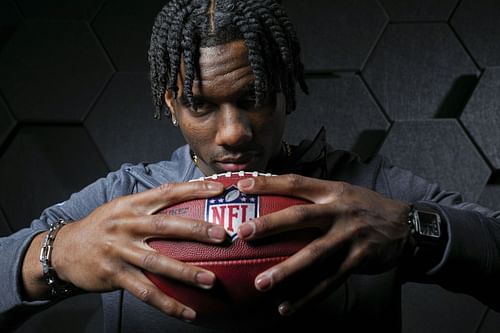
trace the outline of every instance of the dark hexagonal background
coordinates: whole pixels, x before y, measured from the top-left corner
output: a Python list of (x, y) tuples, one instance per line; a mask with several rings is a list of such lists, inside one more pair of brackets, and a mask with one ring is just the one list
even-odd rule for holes
[(389, 157), (394, 164), (413, 171), (422, 177), (441, 184), (443, 189), (462, 192), (467, 200), (477, 200), (483, 188), (486, 184), (491, 174), (491, 170), (466, 135), (456, 120), (442, 119), (438, 120), (395, 122), (380, 151), (384, 155)]
[(444, 24), (396, 24), (388, 27), (367, 63), (366, 67), (363, 71), (363, 75), (391, 119), (402, 120), (421, 119), (456, 115), (460, 112), (476, 83), (476, 78), (479, 72), (448, 26)]
[(151, 100), (150, 85), (146, 74), (140, 73), (120, 73), (115, 75), (85, 122), (85, 124), (107, 163), (112, 169), (116, 169), (122, 164), (126, 162), (156, 161), (169, 158), (172, 151), (185, 142), (179, 130), (171, 125), (170, 119), (164, 116), (161, 120), (153, 120), (153, 108)]
[(1, 51), (12, 35), (21, 19), (20, 13), (12, 0), (2, 0), (0, 3), (0, 51)]
[[(290, 128), (286, 131), (293, 141), (313, 137), (320, 126), (326, 125), (330, 143), (337, 147), (355, 149), (365, 157), (376, 152), (383, 134), (390, 133), (381, 150), (395, 161), (430, 177), (443, 178), (444, 187), (462, 189), (485, 205), (500, 209), (500, 179), (497, 170), (484, 187), (494, 160), (487, 154), (496, 150), (484, 135), (499, 136), (493, 129), (498, 118), (492, 106), (497, 105), (500, 95), (495, 93), (498, 70), (487, 66), (500, 66), (500, 2), (491, 0), (283, 0), (299, 30), (311, 91), (311, 97), (299, 96), (299, 110), (290, 116)], [(166, 0), (0, 0), (0, 93), (10, 114), (0, 110), (0, 136), (10, 133), (0, 148), (0, 211), (0, 234), (9, 230), (6, 218), (16, 230), (26, 224), (46, 206), (61, 200), (107, 171), (104, 160), (113, 168), (126, 161), (155, 160), (164, 157), (183, 140), (165, 119), (159, 122), (153, 121), (147, 81), (147, 53), (153, 18)], [(490, 310), (481, 322), (481, 315), (487, 309), (466, 296), (449, 293), (435, 286), (408, 284), (403, 291), (403, 332), (465, 332), (498, 333), (500, 325), (500, 314)], [(15, 333), (28, 333), (49, 330), (53, 333), (102, 331), (102, 317), (95, 295), (86, 296), (59, 304), (25, 322)], [(424, 120), (417, 126), (399, 120)], [(485, 71), (478, 87), (479, 73)], [(12, 117), (18, 120), (13, 131)], [(396, 120), (389, 132), (386, 126)], [(69, 121), (75, 125), (61, 126)], [(453, 118), (446, 121), (434, 118)]]
[(104, 86), (113, 70), (108, 61), (105, 54), (87, 24), (77, 21), (26, 21), (18, 30), (0, 55), (0, 87), (17, 120), (32, 121), (74, 122), (81, 121)]
[(0, 237), (2, 237), (10, 235), (12, 232), (12, 230), (11, 230), (7, 220), (4, 215), (2, 210), (0, 208)]
[(460, 118), (463, 124), (495, 169), (500, 170), (500, 101), (497, 97), (500, 90), (500, 68), (487, 68), (481, 78), (479, 83), (467, 105)]
[(16, 124), (15, 120), (10, 113), (1, 96), (0, 97), (0, 147), (2, 147), (3, 143), (12, 130)]
[(394, 21), (447, 21), (455, 8), (459, 0), (382, 0), (378, 0), (388, 13), (391, 20)]
[(110, 0), (105, 2), (101, 10), (98, 14), (93, 23), (96, 32), (104, 44), (118, 70), (123, 71), (148, 71), (147, 53), (149, 48), (151, 31), (155, 17), (166, 1), (164, 0), (148, 0), (148, 4), (146, 7), (143, 1), (139, 0)]
[(371, 156), (383, 139), (389, 124), (360, 79), (358, 75), (344, 75), (333, 78), (311, 79), (307, 80), (310, 90), (310, 95), (299, 94), (297, 110), (288, 117), (288, 125), (286, 129), (286, 136), (291, 142), (296, 143), (305, 138), (313, 139), (318, 130), (323, 126), (327, 129), (327, 136), (331, 144), (338, 149), (354, 149), (363, 157)]
[(496, 66), (500, 66), (500, 43), (498, 43), (498, 37), (500, 34), (500, 25), (497, 23), (500, 22), (500, 2), (493, 0), (462, 0), (457, 10), (451, 20), (451, 24), (457, 32), (460, 38), (463, 42), (474, 58), (479, 63), (481, 67)]
[(383, 10), (376, 1), (364, 0), (315, 0), (313, 5), (308, 1), (297, 1), (283, 0), (283, 4), (296, 27), (301, 42), (305, 66), (307, 70), (335, 69), (361, 69), (371, 49), (377, 40), (387, 21), (387, 18)]
[(16, 0), (24, 16), (28, 18), (59, 19), (91, 19), (97, 11), (103, 0), (74, 0), (70, 1), (62, 0)]
[(39, 216), (44, 208), (66, 199), (72, 193), (79, 190), (91, 182), (106, 174), (108, 170), (101, 159), (85, 130), (81, 127), (48, 126), (44, 127), (35, 127), (29, 126), (21, 129), (7, 150), (0, 158), (0, 183), (2, 187), (0, 194), (0, 204), (13, 229), (17, 230), (30, 224), (33, 219)]

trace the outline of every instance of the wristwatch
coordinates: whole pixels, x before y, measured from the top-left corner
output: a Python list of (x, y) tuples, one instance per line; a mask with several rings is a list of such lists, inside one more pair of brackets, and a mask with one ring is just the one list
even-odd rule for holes
[(413, 204), (408, 215), (408, 222), (414, 247), (413, 254), (413, 263), (419, 271), (423, 273), (427, 271), (438, 264), (442, 258), (448, 241), (447, 229), (438, 211), (430, 206), (419, 204)]

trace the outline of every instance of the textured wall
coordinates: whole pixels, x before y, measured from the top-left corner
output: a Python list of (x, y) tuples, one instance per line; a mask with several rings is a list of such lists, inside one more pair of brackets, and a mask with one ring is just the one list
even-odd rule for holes
[[(500, 209), (500, 94), (500, 24), (500, 1), (487, 0), (283, 0), (300, 35), (311, 94), (299, 96), (299, 110), (291, 116), (287, 136), (291, 142), (313, 136), (322, 125), (326, 127), (329, 141), (338, 148), (356, 150), (364, 159), (379, 151), (397, 163), (441, 184), (444, 188), (461, 191), (467, 199)], [(44, 207), (65, 199), (71, 193), (125, 162), (165, 159), (184, 140), (166, 119), (154, 122), (149, 95), (146, 54), (152, 19), (165, 0), (0, 0), (0, 221), (0, 235), (6, 235), (27, 225)], [(469, 297), (448, 293), (435, 286), (408, 285), (404, 289), (403, 332), (499, 332), (500, 316)], [(68, 301), (25, 323), (18, 332), (32, 332), (51, 329), (55, 332), (98, 332), (102, 320), (97, 296), (81, 296)]]

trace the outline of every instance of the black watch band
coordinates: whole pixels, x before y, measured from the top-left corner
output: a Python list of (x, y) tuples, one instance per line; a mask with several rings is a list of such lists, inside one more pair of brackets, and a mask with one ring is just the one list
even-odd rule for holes
[(443, 257), (448, 240), (447, 226), (441, 217), (438, 210), (429, 205), (419, 204), (413, 204), (408, 215), (408, 220), (414, 245), (414, 250), (412, 254), (412, 262), (413, 270), (424, 273), (437, 265)]

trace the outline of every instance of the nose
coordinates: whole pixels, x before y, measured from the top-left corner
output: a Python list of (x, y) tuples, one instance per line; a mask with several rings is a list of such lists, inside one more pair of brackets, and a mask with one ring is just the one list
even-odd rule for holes
[(248, 116), (234, 104), (228, 103), (229, 104), (220, 105), (218, 121), (219, 123), (215, 140), (215, 143), (220, 146), (224, 146), (235, 147), (249, 142), (252, 138), (252, 132), (250, 120)]

